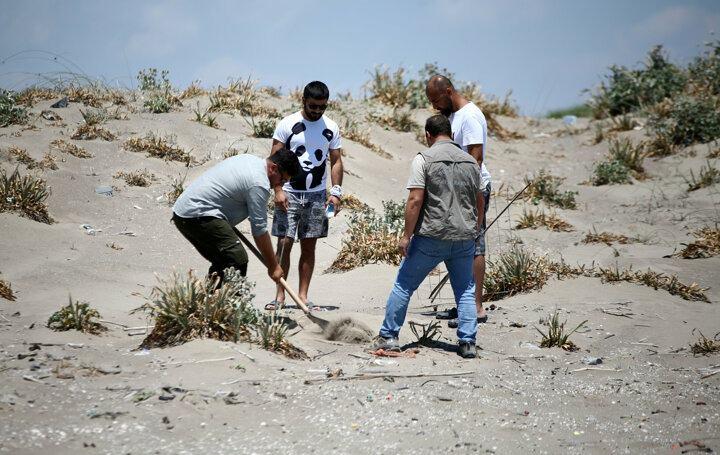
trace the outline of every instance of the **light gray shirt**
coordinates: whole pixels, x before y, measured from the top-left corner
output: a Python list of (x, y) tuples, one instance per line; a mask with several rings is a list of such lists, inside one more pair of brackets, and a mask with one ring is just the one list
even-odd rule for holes
[(243, 154), (226, 159), (208, 170), (195, 180), (186, 188), (173, 206), (174, 213), (183, 218), (212, 217), (224, 219), (234, 226), (249, 217), (253, 236), (260, 236), (267, 232), (267, 204), (270, 194), (270, 186), (266, 168), (266, 160), (249, 154)]

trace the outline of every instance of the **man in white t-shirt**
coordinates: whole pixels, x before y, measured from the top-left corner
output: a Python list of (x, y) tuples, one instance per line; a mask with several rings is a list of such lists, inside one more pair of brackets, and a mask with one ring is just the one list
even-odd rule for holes
[[(456, 91), (451, 81), (445, 76), (435, 75), (426, 84), (426, 94), (433, 107), (450, 119), (453, 136), (453, 141), (462, 147), (462, 149), (474, 157), (481, 168), (482, 183), (485, 200), (485, 214), (488, 210), (491, 185), (491, 177), (484, 163), (484, 158), (487, 152), (487, 123), (482, 111), (473, 103), (464, 98), (460, 93)], [(487, 315), (482, 303), (483, 284), (485, 275), (485, 252), (486, 248), (484, 231), (486, 222), (484, 213), (482, 225), (476, 244), (475, 258), (473, 262), (473, 269), (476, 285), (475, 296), (478, 318), (478, 322), (487, 322)], [(449, 326), (457, 326), (457, 311), (454, 307), (445, 316), (450, 319)]]
[[(324, 115), (329, 100), (329, 89), (323, 82), (313, 81), (304, 87), (301, 110), (286, 117), (279, 121), (274, 132), (271, 155), (284, 148), (294, 152), (303, 171), (283, 186), (275, 186), (275, 208), (272, 235), (278, 237), (277, 255), (287, 278), (289, 270), (290, 254), (295, 238), (299, 238), (301, 251), (298, 265), (299, 281), (298, 295), (309, 307), (308, 293), (315, 262), (316, 239), (328, 236), (328, 219), (325, 213), (328, 204), (334, 204), (334, 215), (341, 209), (343, 169), (340, 132), (337, 123)], [(284, 306), (285, 296), (284, 289), (278, 285), (275, 299), (267, 305), (266, 310)], [(329, 200), (326, 196), (327, 163), (329, 158), (332, 187)]]

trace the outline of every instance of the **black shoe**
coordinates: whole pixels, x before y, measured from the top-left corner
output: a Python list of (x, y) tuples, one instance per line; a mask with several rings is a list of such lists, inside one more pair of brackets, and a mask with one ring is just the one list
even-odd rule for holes
[[(455, 318), (454, 319), (450, 319), (447, 324), (449, 328), (457, 328), (458, 326), (458, 320), (459, 319)], [(478, 324), (482, 323), (486, 323), (488, 319), (488, 315), (484, 315), (486, 316), (476, 318)]]
[(475, 358), (477, 354), (476, 351), (476, 347), (473, 343), (463, 342), (458, 343), (458, 355), (463, 358), (470, 359)]
[(436, 319), (456, 319), (458, 316), (457, 309), (455, 306), (454, 308), (450, 308), (449, 310), (437, 312), (436, 315)]

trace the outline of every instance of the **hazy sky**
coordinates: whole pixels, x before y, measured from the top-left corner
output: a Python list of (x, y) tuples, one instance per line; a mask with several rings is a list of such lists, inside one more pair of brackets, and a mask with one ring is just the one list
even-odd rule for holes
[(403, 66), (414, 72), (425, 63), (436, 61), (456, 74), (457, 79), (477, 81), (485, 92), (500, 96), (510, 89), (523, 114), (534, 115), (583, 101), (582, 89), (595, 86), (611, 64), (636, 65), (653, 45), (663, 43), (674, 61), (685, 64), (701, 52), (705, 42), (720, 38), (720, 17), (720, 1), (620, 0), (590, 1), (531, 0), (523, 1), (421, 0), (359, 0), (136, 1), (0, 1), (0, 87), (17, 88), (37, 78), (34, 74), (69, 70), (132, 87), (138, 70), (149, 66), (169, 70), (172, 82), (181, 87), (199, 78), (206, 87), (227, 82), (227, 78), (251, 75), (265, 85), (283, 86), (284, 91), (317, 79), (327, 82), (333, 93), (349, 90), (358, 96), (375, 65)]

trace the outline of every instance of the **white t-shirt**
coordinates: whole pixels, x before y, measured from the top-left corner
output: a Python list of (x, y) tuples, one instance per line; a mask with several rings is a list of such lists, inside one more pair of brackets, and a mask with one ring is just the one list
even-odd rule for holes
[(284, 191), (297, 192), (314, 192), (326, 189), (327, 161), (329, 150), (342, 148), (338, 124), (323, 115), (319, 120), (312, 122), (305, 119), (299, 111), (279, 120), (272, 138), (283, 143), (287, 149), (295, 153), (302, 168), (301, 173), (283, 186)]
[(483, 162), (481, 167), (482, 185), (484, 189), (491, 181), (491, 176), (485, 165), (485, 159), (488, 151), (487, 142), (487, 124), (483, 113), (474, 103), (470, 102), (454, 113), (449, 118), (453, 135), (453, 140), (467, 152), (469, 145), (483, 144)]

